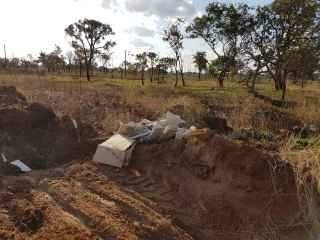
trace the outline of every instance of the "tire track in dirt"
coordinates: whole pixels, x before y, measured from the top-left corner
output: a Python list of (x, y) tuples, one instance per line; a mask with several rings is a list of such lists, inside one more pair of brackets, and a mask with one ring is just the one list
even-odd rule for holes
[[(118, 239), (116, 234), (120, 234), (115, 229), (111, 228), (110, 223), (114, 223), (117, 221), (110, 216), (110, 211), (106, 210), (107, 207), (99, 197), (89, 192), (82, 188), (80, 183), (75, 181), (69, 181), (64, 179), (62, 180), (56, 180), (47, 182), (43, 186), (46, 190), (64, 210), (72, 215), (78, 219), (84, 225), (97, 235), (101, 239)], [(125, 236), (129, 239), (133, 236)], [(117, 222), (118, 227), (120, 227), (120, 223)]]
[[(169, 215), (172, 220), (176, 225), (192, 234), (195, 237), (199, 237), (200, 233), (196, 230), (200, 227), (192, 224), (187, 226), (184, 222), (193, 223), (196, 216), (187, 213), (184, 209), (180, 207), (176, 204), (177, 200), (177, 193), (175, 187), (171, 185), (167, 182), (160, 182), (154, 179), (150, 176), (153, 174), (143, 174), (137, 171), (124, 169), (118, 170), (114, 168), (106, 166), (100, 166), (97, 169), (95, 166), (88, 164), (87, 168), (91, 168), (92, 171), (99, 172), (100, 177), (102, 175), (120, 185), (123, 192), (124, 191), (128, 191), (132, 194), (135, 194), (134, 198), (141, 200), (146, 203), (147, 201), (151, 202), (157, 206), (158, 210), (164, 214)], [(185, 221), (181, 221), (182, 218)]]
[(15, 195), (15, 198), (3, 203), (0, 213), (0, 239), (16, 240), (23, 239), (32, 239), (34, 240), (39, 239), (43, 240), (48, 239), (57, 239), (66, 240), (81, 239), (85, 240), (96, 239), (97, 237), (76, 218), (72, 215), (62, 209), (53, 199), (50, 195), (38, 189), (33, 189), (27, 194), (19, 194)]
[(116, 186), (112, 186), (107, 182), (93, 180), (89, 178), (86, 179), (87, 186), (78, 181), (75, 176), (74, 179), (68, 178), (50, 181), (43, 185), (46, 190), (66, 211), (79, 218), (88, 228), (102, 239), (181, 239), (193, 239), (181, 230), (171, 226), (171, 222), (139, 201), (124, 193)]
[[(142, 222), (142, 226), (149, 228), (153, 228), (151, 235), (147, 237), (145, 232), (140, 233), (141, 239), (193, 239), (187, 234), (185, 234), (183, 230), (178, 227), (172, 227), (172, 220), (166, 218), (159, 213), (164, 212), (168, 213), (168, 211), (164, 211), (160, 204), (156, 204), (141, 193), (134, 190), (134, 187), (149, 186), (147, 185), (154, 184), (152, 180), (143, 176), (138, 177), (131, 173), (127, 175), (122, 172), (118, 173), (114, 171), (110, 175), (105, 172), (101, 175), (100, 166), (98, 171), (92, 164), (83, 164), (85, 165), (74, 167), (76, 168), (70, 170), (69, 176), (82, 182), (88, 190), (102, 197), (115, 202), (122, 209), (127, 209), (126, 213), (130, 213), (130, 219), (134, 218), (138, 221)], [(118, 179), (124, 180), (126, 178), (129, 186), (120, 186), (115, 183), (112, 175), (118, 175)], [(185, 236), (182, 238), (176, 238), (181, 235)], [(167, 192), (169, 191), (163, 188), (162, 190)], [(88, 176), (92, 176), (92, 178), (88, 178)]]
[[(86, 229), (95, 235), (94, 239), (108, 239), (109, 236), (103, 236), (98, 232), (94, 229), (94, 224), (93, 226), (91, 222), (91, 218), (90, 218), (85, 215), (80, 211), (76, 209), (71, 207), (68, 202), (64, 199), (59, 197), (59, 195), (52, 191), (48, 190), (47, 186), (43, 183), (40, 187), (40, 189), (50, 196), (56, 204), (62, 210), (64, 214), (68, 215), (75, 220)], [(81, 240), (83, 237), (82, 235)]]
[(24, 236), (20, 233), (17, 233), (15, 228), (15, 224), (10, 220), (10, 216), (7, 210), (1, 207), (0, 208), (0, 239), (3, 240), (22, 240), (26, 238), (26, 236)]
[(170, 189), (170, 186), (166, 186), (164, 183), (158, 182), (154, 180), (147, 175), (143, 175), (139, 172), (138, 174), (133, 171), (129, 171), (125, 169), (118, 171), (116, 169), (105, 166), (99, 166), (99, 168), (94, 168), (93, 170), (106, 177), (112, 181), (120, 185), (122, 189), (126, 189), (143, 196), (143, 198), (157, 203), (157, 205), (162, 207), (162, 209), (167, 209), (163, 206), (171, 205), (171, 209), (175, 207), (175, 194), (174, 190)]

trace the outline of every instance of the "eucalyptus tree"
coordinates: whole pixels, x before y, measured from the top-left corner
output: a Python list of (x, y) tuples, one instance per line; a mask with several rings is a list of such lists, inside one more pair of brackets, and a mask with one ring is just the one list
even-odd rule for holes
[(293, 61), (297, 63), (298, 58), (293, 58), (299, 49), (303, 49), (308, 43), (312, 39), (310, 35), (313, 31), (313, 29), (319, 9), (319, 1), (315, 0), (276, 0), (271, 4), (263, 7), (259, 7), (257, 10), (255, 29), (252, 37), (253, 49), (259, 60), (267, 70), (269, 74), (274, 81), (276, 90), (282, 90), (282, 100), (285, 100), (287, 85), (287, 78), (290, 72), (290, 64), (292, 67)]
[(193, 62), (198, 69), (198, 76), (199, 82), (201, 79), (201, 73), (209, 68), (207, 67), (208, 61), (206, 57), (206, 52), (197, 52), (193, 57)]
[(152, 52), (148, 52), (147, 55), (150, 65), (151, 69), (151, 72), (150, 81), (153, 82), (154, 74), (154, 68), (157, 62), (158, 55), (156, 53)]
[(164, 58), (160, 58), (156, 67), (157, 71), (157, 75), (158, 75), (157, 79), (158, 85), (160, 82), (160, 77), (162, 74), (162, 79), (164, 79), (164, 75), (166, 74), (172, 69), (176, 67), (176, 59), (174, 58), (166, 57), (162, 57)]
[(178, 77), (180, 71), (180, 73), (183, 86), (185, 86), (184, 74), (182, 53), (183, 47), (183, 42), (185, 38), (184, 32), (183, 32), (182, 28), (184, 21), (183, 19), (179, 18), (178, 17), (174, 23), (170, 25), (168, 29), (164, 31), (164, 35), (163, 40), (169, 43), (170, 46), (174, 53), (175, 57), (175, 68), (176, 76), (175, 87), (179, 86), (178, 85)]
[(147, 53), (145, 52), (141, 53), (136, 55), (137, 65), (137, 72), (140, 71), (141, 73), (141, 80), (143, 86), (144, 84), (144, 76), (145, 70), (147, 67), (147, 62), (148, 64), (147, 57)]
[(115, 34), (112, 29), (110, 25), (102, 23), (96, 20), (88, 19), (83, 19), (68, 26), (65, 30), (66, 34), (70, 36), (72, 40), (71, 44), (77, 51), (81, 51), (81, 55), (83, 55), (87, 73), (87, 80), (90, 81), (91, 77), (91, 72), (94, 61), (96, 56), (109, 51), (115, 44), (115, 42), (106, 38)]
[(220, 87), (223, 87), (225, 78), (228, 73), (236, 63), (236, 57), (238, 56), (243, 37), (253, 24), (253, 17), (251, 13), (251, 8), (245, 4), (238, 4), (238, 5), (226, 3), (212, 2), (207, 6), (205, 14), (199, 17), (196, 17), (191, 24), (187, 28), (187, 33), (190, 38), (200, 38), (204, 40), (212, 50), (222, 67), (218, 79)]

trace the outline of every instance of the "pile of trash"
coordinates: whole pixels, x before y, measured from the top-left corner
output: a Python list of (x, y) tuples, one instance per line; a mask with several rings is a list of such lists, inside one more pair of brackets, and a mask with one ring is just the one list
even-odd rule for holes
[(138, 123), (134, 122), (130, 122), (126, 124), (120, 122), (120, 128), (117, 133), (122, 135), (135, 140), (139, 142), (158, 142), (165, 141), (173, 139), (180, 140), (189, 135), (194, 131), (198, 130), (196, 127), (192, 126), (188, 128), (186, 122), (181, 117), (170, 112), (167, 112), (166, 117), (157, 121), (151, 121), (147, 119), (144, 119)]
[(166, 117), (156, 121), (152, 121), (145, 119), (137, 123), (135, 122), (130, 122), (126, 124), (121, 123), (118, 132), (106, 141), (98, 146), (96, 153), (93, 160), (98, 163), (105, 164), (121, 168), (129, 165), (132, 153), (134, 148), (137, 143), (155, 143), (172, 140), (181, 140), (195, 134), (201, 134), (208, 131), (207, 129), (200, 130), (193, 126), (188, 127), (186, 122), (181, 117), (170, 112), (167, 112)]

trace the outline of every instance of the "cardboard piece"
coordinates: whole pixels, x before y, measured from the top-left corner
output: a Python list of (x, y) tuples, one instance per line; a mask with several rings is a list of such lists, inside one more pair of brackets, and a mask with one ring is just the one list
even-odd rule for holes
[(132, 152), (135, 146), (135, 141), (129, 138), (123, 136), (119, 134), (116, 134), (109, 139), (103, 143), (99, 145), (93, 159), (94, 162), (108, 165), (120, 168), (127, 166), (128, 166), (131, 158)]

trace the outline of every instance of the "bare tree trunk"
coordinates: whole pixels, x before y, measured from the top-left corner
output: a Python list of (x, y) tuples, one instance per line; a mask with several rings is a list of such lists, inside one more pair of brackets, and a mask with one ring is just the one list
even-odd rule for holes
[(82, 63), (80, 61), (79, 68), (80, 78), (82, 78)]
[(86, 70), (87, 80), (90, 81), (91, 81), (91, 75), (90, 77), (91, 67), (91, 62), (87, 60), (85, 61), (86, 63)]
[(201, 69), (199, 67), (198, 78), (199, 82), (201, 79)]
[(224, 87), (224, 81), (226, 73), (226, 72), (225, 68), (224, 70), (222, 70), (218, 77), (218, 79), (219, 87), (222, 88)]
[(184, 76), (183, 69), (181, 69), (180, 72), (181, 76), (182, 84), (184, 87), (186, 86)]
[(302, 77), (301, 80), (301, 88), (304, 88), (304, 77)]
[(255, 94), (256, 92), (256, 79), (260, 70), (260, 63), (257, 67), (253, 76), (251, 90), (251, 92)]
[(178, 61), (179, 65), (179, 67), (182, 83), (183, 87), (185, 87), (186, 86), (184, 76), (183, 68), (183, 64), (181, 60), (181, 58), (179, 58), (179, 63)]
[(177, 87), (178, 85), (178, 71), (176, 68), (175, 74), (176, 78), (174, 87)]
[(91, 81), (90, 71), (90, 67), (88, 65), (87, 67), (87, 74), (86, 72), (87, 76), (87, 80), (90, 81)]
[(150, 81), (152, 84), (153, 80), (154, 72), (154, 68), (155, 67), (151, 66), (151, 76)]
[(157, 80), (158, 86), (160, 83), (160, 74), (161, 70), (160, 66), (158, 70), (158, 75)]
[(144, 69), (142, 69), (141, 76), (141, 80), (143, 87), (144, 85)]
[(286, 95), (286, 79), (282, 80), (285, 82), (283, 82), (282, 91), (282, 102), (284, 103)]

